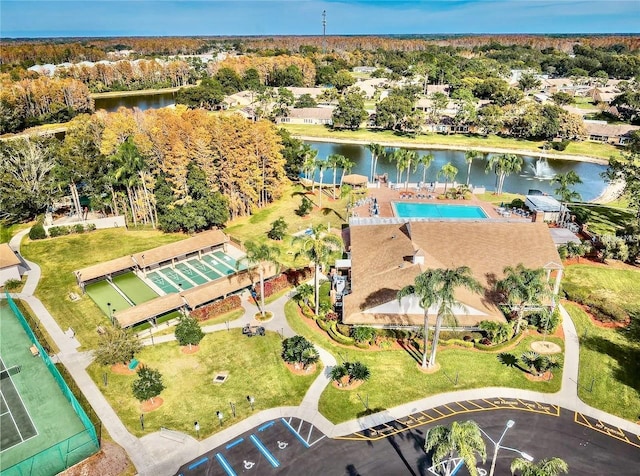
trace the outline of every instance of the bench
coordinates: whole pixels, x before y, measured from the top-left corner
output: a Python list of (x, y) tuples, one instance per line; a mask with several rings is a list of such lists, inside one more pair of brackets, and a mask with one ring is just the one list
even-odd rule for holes
[(70, 292), (69, 295), (70, 300), (73, 302), (80, 300), (80, 296), (79, 296), (75, 293), (74, 292)]
[(39, 355), (39, 351), (37, 347), (38, 346), (32, 345), (30, 348), (30, 350), (32, 354), (34, 357)]
[(96, 331), (99, 335), (103, 335), (106, 334), (107, 331), (106, 330), (103, 326), (98, 326), (96, 327)]
[(134, 358), (134, 360), (133, 358), (128, 366), (128, 368), (131, 370), (135, 370), (139, 363), (139, 361), (138, 360)]

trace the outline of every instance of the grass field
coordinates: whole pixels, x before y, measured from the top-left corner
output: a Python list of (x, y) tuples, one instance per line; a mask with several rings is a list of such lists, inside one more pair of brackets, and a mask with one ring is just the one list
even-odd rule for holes
[(8, 225), (1, 221), (0, 222), (0, 243), (8, 243), (15, 234), (24, 229), (32, 226), (33, 222), (14, 224)]
[(616, 231), (624, 229), (625, 224), (635, 221), (635, 212), (629, 209), (607, 205), (569, 205), (571, 212), (576, 214), (580, 222), (587, 223), (590, 231), (600, 235), (614, 235)]
[[(108, 323), (108, 319), (90, 297), (82, 294), (76, 283), (73, 271), (93, 264), (139, 252), (165, 244), (184, 239), (186, 235), (178, 234), (167, 234), (156, 231), (131, 231), (121, 228), (117, 228), (76, 235), (71, 235), (36, 241), (25, 240), (22, 245), (22, 253), (26, 258), (39, 264), (42, 272), (41, 280), (36, 291), (36, 296), (40, 299), (63, 329), (73, 328), (84, 349), (95, 347), (99, 339), (95, 327)], [(67, 297), (70, 291), (82, 296), (79, 301), (73, 302)]]
[(575, 324), (580, 340), (579, 386), (578, 393), (581, 400), (594, 407), (634, 422), (640, 420), (640, 334), (638, 327), (640, 316), (636, 317), (635, 324), (629, 329), (607, 329), (596, 326), (582, 309), (573, 303), (567, 303), (565, 307)]
[[(166, 388), (160, 396), (165, 402), (158, 410), (145, 414), (145, 432), (140, 429), (140, 403), (132, 397), (131, 385), (136, 375), (117, 375), (95, 363), (89, 367), (89, 373), (119, 415), (129, 431), (138, 436), (157, 431), (162, 427), (182, 431), (196, 437), (192, 423), (199, 420), (202, 439), (220, 430), (215, 411), (222, 411), (225, 417), (224, 422), (225, 427), (239, 422), (252, 413), (246, 399), (247, 394), (255, 397), (255, 411), (275, 407), (299, 404), (318, 372), (305, 376), (295, 376), (285, 366), (281, 358), (281, 337), (269, 331), (265, 337), (246, 338), (239, 328), (206, 335), (200, 344), (199, 352), (189, 355), (182, 353), (176, 342), (145, 347), (136, 357), (142, 363), (161, 372)], [(222, 384), (212, 384), (216, 372), (229, 371), (228, 380)], [(230, 402), (236, 403), (236, 418), (231, 415)], [(103, 372), (108, 372), (108, 386), (103, 386)]]
[[(347, 421), (363, 414), (365, 408), (358, 395), (368, 398), (370, 410), (381, 411), (405, 403), (439, 393), (467, 389), (497, 386), (520, 388), (536, 391), (553, 393), (560, 389), (562, 370), (556, 370), (552, 381), (538, 382), (530, 382), (521, 370), (506, 367), (498, 362), (496, 353), (482, 352), (471, 349), (443, 347), (438, 351), (438, 362), (441, 366), (440, 371), (428, 375), (421, 372), (415, 359), (404, 350), (386, 350), (382, 351), (362, 350), (338, 346), (326, 335), (315, 332), (298, 316), (296, 303), (289, 301), (285, 307), (287, 321), (295, 331), (332, 353), (338, 361), (361, 361), (369, 367), (371, 372), (371, 379), (363, 384), (355, 391), (338, 390), (331, 386), (327, 387), (321, 396), (319, 407), (322, 414), (334, 423)], [(515, 348), (506, 350), (518, 356), (526, 350), (530, 350), (530, 344), (539, 338), (532, 336), (524, 338)], [(552, 341), (563, 347), (563, 341), (557, 338), (547, 338)]]
[(566, 267), (563, 280), (570, 283), (593, 290), (606, 290), (609, 295), (610, 300), (625, 308), (628, 312), (636, 314), (638, 319), (640, 319), (640, 268), (636, 270), (632, 269), (619, 269), (608, 267), (604, 267), (578, 264)]
[[(280, 124), (295, 135), (325, 138), (330, 138), (371, 142), (400, 142), (413, 144), (417, 146), (426, 145), (436, 146), (441, 145), (449, 147), (458, 147), (462, 150), (466, 148), (482, 148), (511, 149), (534, 154), (541, 153), (545, 141), (533, 141), (503, 138), (496, 136), (468, 136), (460, 134), (446, 135), (438, 134), (420, 135), (414, 138), (396, 134), (390, 131), (372, 131), (365, 129), (360, 129), (356, 131), (344, 131), (332, 130), (326, 127), (316, 125)], [(584, 141), (585, 142), (571, 142), (564, 151), (550, 151), (553, 153), (559, 155), (592, 157), (607, 160), (612, 156), (620, 155), (619, 149), (607, 144)]]

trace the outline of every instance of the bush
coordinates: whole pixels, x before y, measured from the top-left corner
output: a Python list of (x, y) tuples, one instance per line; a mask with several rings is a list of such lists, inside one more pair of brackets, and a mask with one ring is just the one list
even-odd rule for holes
[(602, 296), (594, 295), (596, 296), (590, 296), (584, 303), (589, 309), (589, 311), (596, 320), (603, 322), (625, 322), (629, 317), (625, 310), (619, 306), (617, 304)]
[(343, 335), (337, 331), (335, 321), (330, 322), (330, 327), (328, 331), (328, 335), (335, 341), (344, 345), (354, 345), (355, 341), (351, 338)]
[(313, 207), (313, 204), (311, 200), (304, 196), (303, 195), (301, 204), (298, 209), (295, 210), (295, 213), (299, 216), (305, 216), (309, 214)]
[(49, 228), (48, 232), (50, 237), (54, 237), (68, 235), (71, 233), (71, 228), (67, 226), (54, 226), (50, 228)]
[(219, 300), (207, 305), (191, 311), (190, 315), (199, 321), (204, 321), (221, 315), (239, 308), (241, 307), (241, 298), (237, 295), (233, 295), (221, 300)]
[(467, 348), (472, 348), (474, 347), (474, 343), (470, 341), (463, 340), (457, 339), (450, 339), (448, 340), (438, 340), (439, 344), (446, 346), (452, 345), (456, 345)]
[(570, 143), (572, 141), (566, 139), (561, 141), (556, 142), (552, 142), (550, 143), (551, 147), (555, 150), (562, 151), (564, 151)]
[(73, 232), (80, 234), (85, 232), (85, 228), (83, 224), (77, 224), (73, 226)]
[(560, 322), (560, 315), (559, 310), (557, 307), (552, 314), (548, 316), (548, 313), (542, 312), (537, 312), (527, 315), (526, 318), (530, 325), (534, 326), (540, 333), (547, 332), (551, 334), (555, 332)]
[[(264, 286), (265, 298), (266, 298), (283, 290), (291, 287), (287, 277), (285, 274), (282, 274), (269, 280), (264, 282)], [(257, 300), (261, 298), (260, 287), (258, 283), (255, 287), (256, 296)]]
[(29, 238), (32, 240), (36, 240), (45, 239), (47, 236), (47, 234), (42, 223), (38, 222), (33, 226), (32, 227), (29, 232)]
[(351, 337), (351, 332), (352, 328), (349, 326), (344, 324), (340, 324), (336, 322), (335, 327), (336, 331), (338, 332), (344, 336), (349, 337)]
[(351, 328), (350, 336), (358, 343), (371, 342), (375, 337), (375, 331), (373, 328), (364, 326), (356, 326)]
[(96, 225), (94, 223), (90, 223), (86, 225), (86, 230), (89, 231), (95, 231), (96, 229)]
[(523, 200), (519, 198), (515, 198), (517, 199), (512, 200), (511, 205), (512, 208), (523, 208), (525, 204)]
[(566, 299), (580, 304), (584, 304), (586, 300), (592, 292), (587, 288), (568, 282), (562, 283), (562, 291)]
[(271, 223), (271, 228), (266, 235), (271, 239), (276, 240), (282, 240), (286, 234), (288, 225), (284, 218), (281, 217)]

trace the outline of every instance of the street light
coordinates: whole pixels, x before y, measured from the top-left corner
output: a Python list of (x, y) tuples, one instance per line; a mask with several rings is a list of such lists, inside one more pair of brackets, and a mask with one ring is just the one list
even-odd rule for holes
[(481, 427), (480, 430), (494, 445), (494, 452), (491, 466), (489, 476), (493, 476), (495, 471), (495, 467), (497, 459), (497, 456), (499, 449), (503, 449), (515, 452), (521, 455), (525, 460), (529, 461), (533, 461), (534, 458), (530, 455), (524, 452), (514, 448), (503, 446), (502, 447), (501, 443), (507, 432), (511, 428), (515, 425), (515, 421), (509, 419), (506, 424), (505, 428), (497, 442), (492, 439)]

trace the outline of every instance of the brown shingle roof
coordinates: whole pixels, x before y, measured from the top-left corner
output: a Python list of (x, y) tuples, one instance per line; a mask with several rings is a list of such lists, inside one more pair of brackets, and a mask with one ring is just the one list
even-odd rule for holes
[(91, 266), (76, 271), (80, 281), (84, 282), (88, 281), (131, 268), (135, 267), (135, 263), (130, 256), (125, 256)]
[(205, 231), (187, 239), (165, 245), (143, 252), (134, 254), (133, 258), (139, 265), (147, 267), (153, 264), (159, 263), (213, 246), (220, 245), (228, 241), (228, 237), (220, 230), (215, 229), (213, 230)]
[(7, 243), (2, 243), (4, 244), (0, 244), (0, 269), (2, 269), (18, 265), (22, 262), (18, 258), (14, 252)]
[(179, 294), (168, 294), (127, 309), (115, 312), (114, 317), (123, 328), (129, 327), (150, 318), (156, 317), (165, 313), (179, 308), (183, 306), (184, 302), (182, 298)]
[(289, 110), (289, 117), (293, 118), (304, 119), (310, 119), (327, 120), (332, 118), (333, 114), (333, 108), (314, 107), (316, 108), (293, 108)]
[[(432, 221), (428, 222), (411, 222), (406, 224), (360, 225), (351, 227), (352, 293), (344, 298), (344, 322), (351, 324), (406, 324), (421, 325), (424, 315), (408, 315), (374, 314), (361, 312), (383, 303), (395, 300), (398, 291), (403, 287), (413, 283), (416, 276), (427, 269), (469, 266), (473, 275), (482, 285), (485, 292), (479, 295), (461, 289), (456, 295), (458, 301), (485, 314), (480, 318), (476, 315), (458, 316), (460, 325), (473, 325), (482, 319), (503, 320), (502, 314), (490, 298), (493, 280), (501, 280), (505, 266), (515, 266), (520, 263), (529, 268), (562, 269), (561, 261), (546, 225), (542, 223)], [(417, 249), (424, 251), (424, 265), (412, 264), (411, 259)]]

